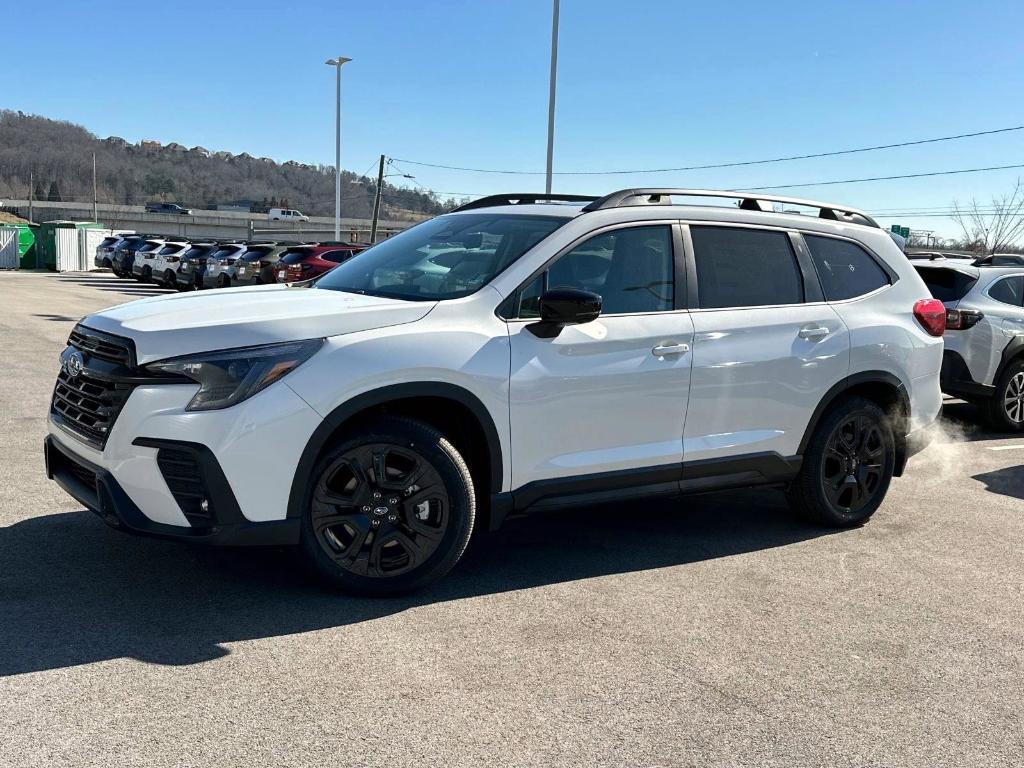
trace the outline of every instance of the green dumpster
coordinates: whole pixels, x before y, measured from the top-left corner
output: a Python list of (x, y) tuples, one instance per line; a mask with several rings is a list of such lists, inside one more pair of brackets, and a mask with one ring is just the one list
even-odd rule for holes
[(0, 267), (7, 269), (13, 268), (30, 269), (35, 268), (35, 225), (11, 223), (0, 225)]

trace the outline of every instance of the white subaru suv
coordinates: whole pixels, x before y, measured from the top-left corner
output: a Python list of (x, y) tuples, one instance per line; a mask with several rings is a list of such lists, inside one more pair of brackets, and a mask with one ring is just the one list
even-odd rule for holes
[(996, 256), (969, 263), (941, 260), (914, 264), (934, 297), (943, 301), (947, 309), (947, 327), (941, 383), (944, 392), (984, 406), (993, 425), (1007, 431), (1024, 432), (1024, 265), (1019, 257), (1002, 257)]
[(109, 523), (132, 532), (227, 544), (299, 544), (317, 571), (352, 593), (387, 594), (416, 588), (446, 573), (461, 556), (474, 529), (494, 529), (510, 516), (571, 504), (594, 504), (760, 484), (783, 486), (796, 512), (816, 524), (854, 527), (871, 517), (910, 456), (925, 445), (942, 406), (939, 386), (945, 311), (888, 235), (866, 214), (840, 206), (741, 193), (633, 188), (599, 198), (522, 194), (488, 197), (408, 229), (343, 263), (316, 282), (153, 297), (86, 316), (72, 331), (54, 392), (45, 449), (49, 477)]

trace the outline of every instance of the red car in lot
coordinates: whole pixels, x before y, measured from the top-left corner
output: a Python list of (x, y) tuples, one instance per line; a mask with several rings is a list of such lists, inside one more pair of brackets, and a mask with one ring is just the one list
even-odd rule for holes
[(370, 246), (362, 243), (322, 243), (314, 245), (310, 244), (290, 247), (282, 256), (276, 266), (276, 279), (278, 283), (308, 280), (323, 274)]

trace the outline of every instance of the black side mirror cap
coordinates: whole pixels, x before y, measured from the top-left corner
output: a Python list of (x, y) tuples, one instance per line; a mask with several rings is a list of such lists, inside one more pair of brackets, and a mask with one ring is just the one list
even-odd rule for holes
[(544, 292), (539, 299), (540, 320), (527, 326), (531, 333), (540, 338), (556, 338), (564, 326), (584, 324), (595, 320), (599, 317), (602, 307), (602, 296), (589, 291), (572, 288), (555, 288)]

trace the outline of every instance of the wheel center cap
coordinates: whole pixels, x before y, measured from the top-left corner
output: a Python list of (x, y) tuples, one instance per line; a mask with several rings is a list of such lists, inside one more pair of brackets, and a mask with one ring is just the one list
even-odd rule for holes
[(382, 517), (388, 515), (390, 511), (388, 507), (384, 506), (377, 506), (372, 510), (372, 514), (378, 517)]

